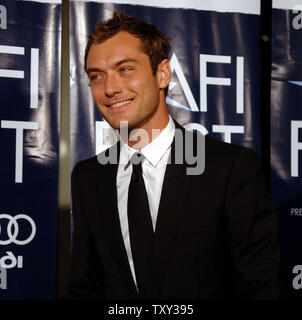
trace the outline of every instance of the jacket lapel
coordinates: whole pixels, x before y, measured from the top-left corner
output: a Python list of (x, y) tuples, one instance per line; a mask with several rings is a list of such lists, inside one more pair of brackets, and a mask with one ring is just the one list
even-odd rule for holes
[[(128, 286), (129, 292), (133, 298), (137, 297), (137, 292), (130, 268), (126, 251), (121, 231), (118, 209), (117, 202), (117, 195), (116, 180), (118, 164), (108, 164), (102, 167), (102, 175), (97, 184), (97, 195), (104, 200), (103, 201), (97, 200), (99, 212), (103, 212), (101, 224), (107, 241), (110, 245), (110, 253), (114, 255), (114, 259), (119, 267), (120, 278), (124, 280), (125, 286)], [(119, 161), (119, 155), (120, 147), (119, 149), (119, 142), (117, 147), (118, 157)]]
[[(189, 179), (186, 179), (186, 165), (182, 164), (175, 164), (175, 137), (171, 147), (170, 164), (167, 164), (165, 176), (161, 196), (155, 232), (153, 269), (152, 286), (153, 288), (152, 293), (154, 297), (158, 297), (159, 295), (162, 284), (166, 275), (167, 264), (168, 264), (178, 225), (179, 218), (184, 205), (184, 202), (188, 188), (187, 184)], [(180, 126), (177, 123), (176, 128)]]

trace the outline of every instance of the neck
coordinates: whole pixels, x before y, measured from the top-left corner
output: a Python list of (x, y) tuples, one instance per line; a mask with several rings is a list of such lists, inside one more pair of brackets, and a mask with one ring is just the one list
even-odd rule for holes
[(151, 123), (151, 121), (147, 123), (143, 126), (142, 127), (129, 130), (128, 138), (127, 142), (130, 147), (135, 149), (140, 150), (147, 145), (152, 142), (155, 138), (159, 136), (161, 132), (165, 129), (169, 122), (169, 116), (167, 111), (167, 114), (163, 117), (161, 117), (157, 124)]

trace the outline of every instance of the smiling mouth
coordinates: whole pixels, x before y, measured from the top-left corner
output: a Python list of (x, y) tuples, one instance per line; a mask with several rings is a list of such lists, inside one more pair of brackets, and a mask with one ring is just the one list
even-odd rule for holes
[(111, 105), (107, 104), (106, 107), (111, 108), (117, 108), (129, 103), (133, 101), (135, 99), (133, 98), (123, 101), (115, 103)]

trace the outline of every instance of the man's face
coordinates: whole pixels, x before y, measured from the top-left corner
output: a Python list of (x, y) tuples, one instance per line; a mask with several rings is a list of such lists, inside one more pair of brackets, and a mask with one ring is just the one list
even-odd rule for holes
[(160, 87), (162, 86), (160, 72), (153, 74), (149, 57), (143, 52), (141, 40), (127, 32), (121, 31), (111, 38), (100, 44), (94, 43), (91, 47), (87, 59), (86, 70), (89, 78), (93, 96), (99, 110), (110, 125), (114, 128), (120, 128), (120, 121), (128, 121), (128, 125), (129, 129), (150, 127), (151, 122), (154, 126), (159, 121), (162, 107), (159, 107), (159, 103)]

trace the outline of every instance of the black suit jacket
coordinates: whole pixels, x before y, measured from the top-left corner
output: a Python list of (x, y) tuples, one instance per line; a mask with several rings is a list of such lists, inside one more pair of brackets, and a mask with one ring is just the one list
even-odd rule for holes
[[(261, 171), (258, 158), (254, 152), (246, 148), (217, 141), (206, 136), (205, 141), (205, 169), (203, 175), (186, 175), (187, 164), (168, 164), (166, 169), (155, 232), (153, 274), (150, 282), (151, 290), (150, 298), (163, 299), (220, 299), (237, 297), (243, 299), (275, 299), (279, 297), (278, 276), (279, 260), (278, 231), (276, 217)], [(77, 163), (72, 174), (72, 207), (74, 222), (73, 243), (71, 267), (68, 289), (70, 297), (88, 299), (139, 299), (131, 273), (120, 227), (117, 204), (116, 179), (118, 164), (100, 165), (96, 157)], [(171, 155), (176, 146), (173, 141)]]

